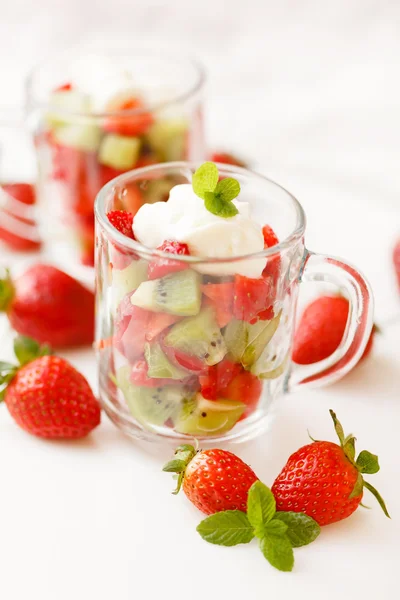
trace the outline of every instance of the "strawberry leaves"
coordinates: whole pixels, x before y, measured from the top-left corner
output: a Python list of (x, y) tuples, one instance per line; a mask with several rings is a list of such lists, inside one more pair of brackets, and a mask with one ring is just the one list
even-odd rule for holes
[(356, 439), (352, 434), (345, 437), (343, 428), (333, 410), (330, 409), (330, 414), (333, 421), (335, 430), (340, 442), (340, 445), (346, 457), (358, 471), (358, 476), (354, 487), (349, 497), (351, 499), (360, 496), (363, 492), (364, 488), (368, 489), (375, 497), (386, 516), (390, 518), (387, 508), (383, 499), (377, 490), (370, 484), (364, 480), (363, 474), (376, 474), (380, 469), (378, 456), (373, 454), (366, 450), (361, 451), (356, 460), (355, 443)]
[(276, 506), (275, 499), (270, 489), (260, 481), (256, 481), (249, 490), (247, 508), (247, 514), (240, 511), (224, 511), (213, 514), (202, 521), (197, 528), (198, 532), (205, 541), (218, 545), (231, 546), (243, 543), (249, 543), (254, 537), (258, 538), (261, 552), (271, 565), (282, 571), (291, 571), (294, 564), (293, 548), (309, 544), (317, 538), (320, 532), (320, 527), (312, 518), (301, 513), (282, 512), (276, 512)]
[(211, 162), (206, 162), (197, 169), (193, 176), (192, 181), (193, 189), (196, 195), (205, 201), (205, 206), (208, 211), (223, 218), (229, 218), (238, 214), (238, 210), (232, 202), (240, 193), (240, 185), (238, 181), (232, 178), (225, 178), (219, 181), (219, 174), (217, 166)]

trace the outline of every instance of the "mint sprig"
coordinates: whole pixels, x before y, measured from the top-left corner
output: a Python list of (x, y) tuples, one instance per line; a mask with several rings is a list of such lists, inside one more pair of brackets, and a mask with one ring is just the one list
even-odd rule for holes
[(292, 571), (294, 563), (293, 548), (309, 544), (317, 538), (320, 532), (320, 527), (312, 518), (301, 513), (283, 512), (276, 512), (276, 506), (275, 499), (270, 489), (261, 482), (257, 480), (251, 487), (248, 494), (247, 514), (236, 510), (221, 511), (210, 516), (203, 520), (196, 529), (204, 540), (210, 543), (225, 546), (231, 546), (244, 543), (249, 543), (254, 537), (258, 537), (260, 549), (272, 566), (282, 571)]
[(204, 200), (206, 209), (213, 214), (225, 218), (229, 218), (238, 214), (238, 210), (232, 201), (240, 194), (240, 185), (238, 181), (232, 178), (225, 178), (219, 181), (219, 172), (217, 166), (211, 162), (206, 162), (197, 169), (193, 176), (192, 181), (193, 190), (197, 196)]

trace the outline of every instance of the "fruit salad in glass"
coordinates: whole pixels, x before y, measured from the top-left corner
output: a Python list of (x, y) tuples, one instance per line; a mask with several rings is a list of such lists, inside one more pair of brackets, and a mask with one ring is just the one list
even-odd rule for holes
[[(39, 165), (39, 196), (41, 228), (45, 242), (53, 254), (56, 246), (58, 258), (65, 257), (69, 264), (75, 259), (85, 265), (94, 266), (94, 200), (100, 189), (113, 178), (131, 169), (171, 160), (200, 159), (204, 157), (204, 147), (201, 108), (201, 96), (203, 77), (201, 69), (191, 62), (167, 54), (145, 53), (135, 50), (109, 49), (100, 52), (68, 54), (36, 69), (31, 75), (28, 85), (28, 107), (34, 127), (34, 136)], [(160, 201), (167, 198), (172, 183), (167, 178), (148, 184), (146, 188), (131, 185), (126, 191), (126, 203), (133, 215), (144, 202)]]
[[(172, 163), (135, 170), (108, 184), (99, 195), (96, 204), (97, 232), (97, 346), (102, 404), (113, 421), (133, 437), (153, 438), (248, 439), (262, 430), (269, 422), (271, 401), (289, 387), (291, 368), (290, 358), (299, 278), (302, 267), (312, 280), (327, 271), (327, 278), (346, 283), (351, 277), (344, 262), (325, 269), (325, 258), (307, 256), (304, 246), (304, 213), (296, 200), (282, 188), (265, 178), (240, 168), (207, 162), (198, 167), (188, 163)], [(144, 204), (134, 215), (123, 201), (125, 189), (133, 183), (139, 186), (165, 178), (175, 180), (167, 201)], [(357, 318), (352, 320), (347, 335), (354, 345), (343, 349), (340, 366), (334, 373), (320, 372), (321, 364), (314, 368), (314, 380), (331, 381), (340, 376), (359, 358), (358, 352), (366, 340)], [(361, 320), (367, 331), (372, 314), (364, 293)]]

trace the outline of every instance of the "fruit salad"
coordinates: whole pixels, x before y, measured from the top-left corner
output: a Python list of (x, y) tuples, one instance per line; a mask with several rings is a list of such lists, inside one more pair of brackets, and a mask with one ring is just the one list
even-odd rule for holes
[[(107, 214), (110, 224), (122, 234), (153, 251), (150, 259), (110, 238), (106, 239), (108, 265), (111, 336), (99, 341), (100, 352), (111, 352), (107, 377), (119, 403), (127, 409), (137, 425), (143, 429), (171, 436), (217, 437), (246, 421), (256, 418), (273, 396), (271, 387), (276, 379), (281, 387), (287, 366), (290, 337), (287, 328), (289, 309), (281, 299), (284, 295), (281, 289), (281, 255), (277, 252), (266, 257), (264, 249), (278, 245), (278, 239), (269, 224), (260, 224), (252, 217), (249, 204), (240, 200), (240, 185), (235, 179), (220, 177), (216, 165), (209, 162), (201, 166), (194, 174), (192, 184), (180, 184), (171, 189), (168, 201), (142, 205), (135, 215), (125, 211), (111, 211)], [(253, 257), (240, 260), (245, 254)]]
[[(115, 64), (91, 64), (90, 60), (84, 63), (80, 62), (68, 81), (63, 81), (50, 92), (45, 111), (35, 137), (41, 173), (40, 190), (43, 218), (46, 222), (44, 229), (51, 232), (56, 241), (70, 246), (72, 242), (82, 264), (94, 266), (94, 220), (93, 207), (95, 198), (100, 189), (113, 178), (132, 169), (162, 162), (197, 158), (192, 151), (197, 133), (201, 127), (200, 106), (187, 110), (177, 104), (172, 112), (164, 109), (168, 100), (149, 98), (145, 90), (138, 89), (133, 76), (122, 69), (120, 73)], [(167, 179), (151, 183), (143, 190), (132, 185), (127, 197), (123, 199), (123, 207), (134, 214), (143, 203), (165, 200), (173, 183)]]

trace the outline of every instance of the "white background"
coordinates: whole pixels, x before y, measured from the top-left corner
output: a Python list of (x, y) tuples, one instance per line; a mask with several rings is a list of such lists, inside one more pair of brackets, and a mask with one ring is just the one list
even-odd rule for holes
[[(352, 430), (358, 437), (360, 447), (379, 453), (382, 471), (372, 479), (386, 499), (394, 518), (388, 522), (371, 498), (372, 511), (361, 510), (348, 521), (326, 528), (314, 545), (296, 551), (295, 572), (286, 575), (271, 569), (254, 545), (226, 549), (206, 545), (194, 531), (201, 517), (183, 497), (172, 498), (170, 477), (159, 470), (168, 453), (165, 449), (145, 448), (128, 441), (106, 420), (92, 436), (80, 443), (52, 443), (35, 440), (16, 428), (3, 406), (0, 410), (0, 594), (1, 600), (33, 600), (165, 598), (184, 599), (227, 598), (316, 598), (361, 597), (365, 599), (396, 600), (399, 596), (398, 574), (399, 498), (398, 434), (400, 418), (399, 298), (391, 269), (390, 252), (400, 228), (400, 139), (400, 5), (394, 0), (320, 0), (172, 1), (38, 0), (34, 2), (1, 0), (0, 44), (1, 104), (15, 107), (22, 104), (22, 79), (32, 65), (54, 51), (80, 41), (116, 37), (181, 48), (199, 58), (208, 69), (206, 113), (209, 146), (234, 150), (292, 191), (302, 202), (308, 214), (308, 246), (315, 250), (343, 255), (360, 267), (371, 281), (376, 297), (376, 319), (384, 331), (377, 340), (373, 355), (343, 381), (324, 391), (303, 391), (278, 401), (272, 431), (261, 439), (237, 450), (270, 485), (289, 454), (307, 441), (307, 427), (317, 438), (333, 439), (327, 408), (335, 408), (347, 431)], [(69, 355), (95, 386), (95, 370), (89, 352)], [(0, 344), (3, 359), (8, 355), (9, 337), (5, 333)], [(1, 263), (13, 260), (1, 249)]]

